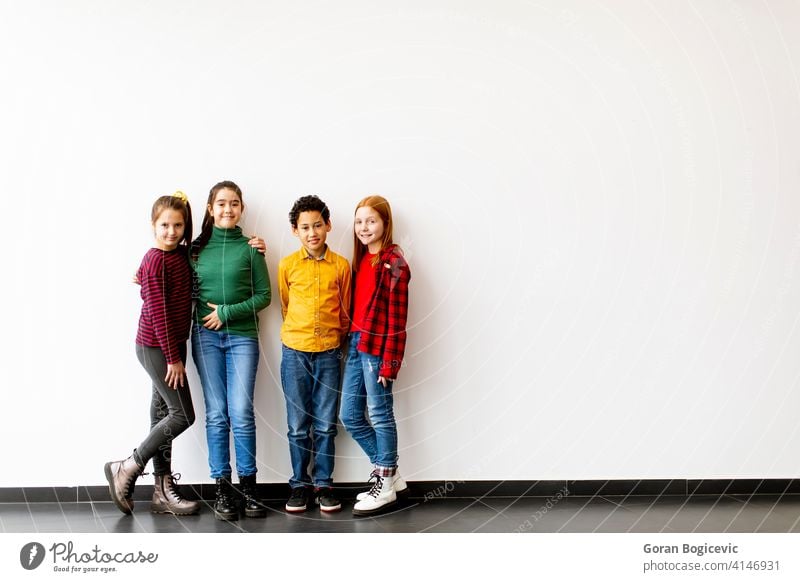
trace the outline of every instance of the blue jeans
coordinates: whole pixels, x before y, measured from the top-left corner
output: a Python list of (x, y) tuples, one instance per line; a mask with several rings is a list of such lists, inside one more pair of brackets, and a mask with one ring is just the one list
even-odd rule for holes
[(253, 397), (259, 354), (258, 339), (215, 331), (194, 324), (192, 338), (193, 358), (198, 370), (202, 385), (206, 412), (206, 430), (209, 455), (210, 477), (215, 478), (231, 476), (229, 434), (233, 431), (237, 473), (240, 478), (256, 474), (256, 448)]
[(360, 338), (360, 332), (352, 332), (350, 336), (349, 345), (342, 386), (342, 396), (340, 417), (346, 429), (367, 455), (373, 465), (393, 468), (397, 466), (397, 431), (393, 410), (392, 381), (388, 381), (387, 388), (378, 382), (378, 376), (380, 357), (361, 352), (356, 349)]
[[(281, 381), (286, 401), (289, 447), (293, 475), (289, 481), (291, 488), (312, 484), (317, 487), (330, 487), (333, 482), (332, 478), (335, 452), (335, 437), (337, 433), (337, 411), (341, 364), (341, 349), (337, 349), (321, 352), (305, 352), (282, 346)], [(313, 453), (314, 460), (313, 480), (309, 478), (308, 468)]]

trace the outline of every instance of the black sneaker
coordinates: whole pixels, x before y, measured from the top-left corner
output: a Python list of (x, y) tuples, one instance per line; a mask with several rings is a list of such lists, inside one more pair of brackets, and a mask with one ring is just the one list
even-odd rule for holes
[(302, 512), (306, 511), (308, 496), (307, 487), (301, 486), (292, 489), (290, 497), (285, 506), (286, 511), (291, 512)]
[(334, 494), (332, 488), (328, 487), (320, 487), (315, 489), (315, 501), (320, 507), (320, 511), (331, 512), (339, 511), (341, 508), (341, 504)]

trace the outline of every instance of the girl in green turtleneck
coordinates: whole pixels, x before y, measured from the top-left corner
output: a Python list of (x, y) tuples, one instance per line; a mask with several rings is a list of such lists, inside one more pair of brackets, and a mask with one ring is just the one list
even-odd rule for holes
[(238, 226), (244, 207), (241, 190), (234, 182), (224, 181), (215, 185), (211, 190), (200, 236), (192, 243), (192, 263), (195, 274), (194, 292), (196, 300), (192, 339), (193, 358), (201, 379), (206, 410), (206, 428), (211, 476), (217, 484), (214, 514), (218, 519), (233, 520), (238, 519), (238, 507), (232, 497), (229, 434), (233, 432), (237, 472), (244, 501), (244, 512), (247, 517), (266, 517), (266, 510), (256, 497), (256, 457), (253, 397), (259, 354), (257, 313), (271, 302), (271, 290), (265, 259), (248, 241)]

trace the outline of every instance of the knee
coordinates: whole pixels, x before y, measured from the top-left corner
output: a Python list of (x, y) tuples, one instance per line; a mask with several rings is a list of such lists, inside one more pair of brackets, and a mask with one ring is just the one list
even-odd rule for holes
[(288, 431), (287, 433), (288, 437), (293, 439), (304, 438), (308, 436), (311, 423), (309, 417), (298, 415), (288, 419)]
[(363, 411), (358, 412), (348, 411), (342, 411), (341, 418), (342, 423), (347, 431), (352, 434), (364, 428), (368, 424), (364, 415)]
[(321, 421), (317, 421), (314, 425), (313, 429), (315, 436), (326, 437), (335, 437), (337, 433), (337, 426), (335, 422)]
[(370, 422), (373, 428), (377, 430), (384, 428), (389, 428), (395, 426), (395, 421), (393, 411), (390, 407), (378, 407), (374, 409), (370, 409), (369, 414)]
[(218, 408), (207, 408), (205, 417), (207, 426), (217, 428), (227, 428), (230, 423), (227, 415), (224, 409)]
[(233, 406), (229, 411), (232, 428), (235, 430), (245, 428), (254, 428), (255, 424), (254, 411), (251, 405)]

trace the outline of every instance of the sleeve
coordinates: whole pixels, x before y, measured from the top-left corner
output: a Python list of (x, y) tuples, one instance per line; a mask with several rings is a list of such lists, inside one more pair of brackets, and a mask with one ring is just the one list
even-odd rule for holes
[(250, 248), (250, 274), (252, 295), (243, 301), (233, 304), (218, 305), (218, 316), (223, 323), (228, 321), (251, 317), (269, 305), (271, 301), (271, 289), (265, 257), (255, 249)]
[(289, 287), (288, 276), (287, 261), (285, 260), (280, 261), (278, 271), (279, 294), (281, 305), (282, 318), (285, 320), (288, 311), (289, 297)]
[(178, 344), (175, 334), (171, 332), (172, 323), (169, 319), (166, 298), (166, 265), (162, 253), (156, 253), (140, 267), (139, 277), (142, 288), (142, 295), (144, 302), (144, 308), (149, 314), (154, 333), (168, 364), (174, 364), (181, 361)]
[(340, 313), (340, 325), (343, 336), (349, 332), (351, 321), (350, 311), (352, 298), (352, 275), (349, 263), (346, 259), (342, 259), (342, 264), (339, 269), (341, 306)]
[(402, 257), (394, 257), (391, 262), (388, 306), (387, 321), (387, 335), (381, 360), (379, 375), (393, 380), (397, 378), (398, 373), (402, 365), (407, 335), (406, 329), (408, 308), (408, 283), (410, 279), (410, 270), (408, 265)]

